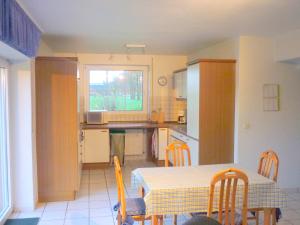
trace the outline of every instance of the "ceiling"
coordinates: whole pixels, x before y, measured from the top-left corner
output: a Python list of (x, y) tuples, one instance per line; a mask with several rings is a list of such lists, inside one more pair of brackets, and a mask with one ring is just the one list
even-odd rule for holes
[(19, 0), (18, 1), (43, 31), (43, 38), (54, 51), (61, 52), (112, 53), (126, 53), (125, 44), (146, 44), (146, 54), (186, 54), (194, 52), (198, 49), (225, 39), (242, 35), (275, 35), (300, 28), (300, 0), (186, 0), (85, 0)]

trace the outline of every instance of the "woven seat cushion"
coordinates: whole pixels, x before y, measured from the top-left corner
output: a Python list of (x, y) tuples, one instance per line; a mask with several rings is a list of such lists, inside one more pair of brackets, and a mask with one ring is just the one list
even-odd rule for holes
[(143, 199), (144, 198), (130, 198), (126, 199), (126, 211), (127, 215), (131, 216), (140, 215), (145, 215), (145, 212), (146, 208), (145, 203)]
[(204, 216), (195, 216), (193, 217), (184, 223), (182, 224), (185, 225), (220, 225), (220, 223), (214, 219)]

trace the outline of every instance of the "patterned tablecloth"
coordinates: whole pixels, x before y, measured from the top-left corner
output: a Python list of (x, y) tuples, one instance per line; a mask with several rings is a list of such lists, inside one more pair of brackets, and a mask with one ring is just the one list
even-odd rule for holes
[[(233, 167), (240, 169), (247, 173), (249, 179), (248, 208), (282, 208), (286, 207), (287, 201), (287, 195), (271, 180), (259, 175), (255, 172), (246, 169), (236, 164), (221, 164), (217, 165), (211, 165), (187, 167), (171, 167), (139, 168), (133, 171), (132, 170), (131, 183), (132, 187), (136, 188), (142, 186), (145, 188), (146, 195), (144, 199), (146, 204), (146, 215), (155, 215), (178, 214), (196, 212), (203, 212), (207, 211), (210, 181), (215, 173), (221, 170)], [(240, 208), (242, 204), (242, 195), (243, 185), (239, 185), (238, 188), (236, 202), (236, 207)], [(216, 199), (218, 195), (218, 191), (216, 189)], [(214, 202), (217, 209), (217, 200)]]

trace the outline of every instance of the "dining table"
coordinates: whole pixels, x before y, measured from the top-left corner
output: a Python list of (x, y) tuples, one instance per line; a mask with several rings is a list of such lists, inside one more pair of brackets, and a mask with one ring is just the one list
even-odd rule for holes
[[(144, 199), (146, 207), (146, 216), (152, 216), (152, 225), (158, 225), (158, 215), (173, 215), (188, 214), (198, 212), (206, 212), (208, 205), (210, 183), (215, 173), (230, 168), (236, 168), (241, 170), (247, 174), (248, 178), (248, 209), (254, 209), (261, 208), (264, 212), (264, 225), (271, 225), (271, 211), (275, 208), (285, 208), (287, 204), (287, 194), (278, 187), (277, 183), (272, 180), (260, 175), (255, 171), (245, 168), (241, 165), (237, 164), (215, 164), (213, 165), (206, 165), (182, 167), (161, 167), (139, 168), (132, 171), (131, 176), (131, 184), (132, 188), (143, 188), (145, 193)], [(236, 208), (242, 208), (242, 193), (243, 185), (238, 183), (238, 188), (236, 200)]]

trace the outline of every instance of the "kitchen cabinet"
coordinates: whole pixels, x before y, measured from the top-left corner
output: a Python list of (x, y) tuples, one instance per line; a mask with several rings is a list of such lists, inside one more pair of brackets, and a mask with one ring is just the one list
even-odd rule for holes
[(51, 57), (37, 57), (35, 60), (35, 78), (36, 126), (36, 146), (37, 170), (38, 192), (38, 201), (43, 202), (70, 200), (74, 200), (76, 191), (78, 190), (79, 178), (78, 171), (79, 171), (78, 148), (78, 136), (79, 124), (77, 108), (77, 58)]
[(159, 152), (158, 156), (158, 160), (165, 160), (165, 150), (168, 145), (168, 128), (158, 128), (158, 154)]
[(179, 70), (174, 72), (173, 77), (174, 81), (175, 97), (178, 99), (187, 99), (187, 70), (185, 69), (181, 70)]
[[(191, 158), (191, 164), (192, 166), (199, 165), (199, 145), (198, 141), (188, 136), (176, 131), (170, 129), (169, 133), (169, 137), (170, 143), (175, 141), (185, 143), (189, 146), (190, 150)], [(188, 165), (188, 161), (186, 159), (185, 165)]]
[(216, 60), (211, 59), (207, 60), (198, 60), (190, 63), (188, 67), (187, 78), (187, 135), (199, 141), (199, 161), (201, 165), (206, 164), (231, 163), (233, 162), (234, 152), (234, 128), (235, 106), (235, 60)]
[(110, 152), (109, 133), (109, 129), (88, 129), (84, 130), (84, 144), (83, 159), (83, 163), (109, 163), (110, 159)]
[(127, 129), (125, 133), (125, 155), (143, 155), (144, 145), (144, 134), (143, 129)]

